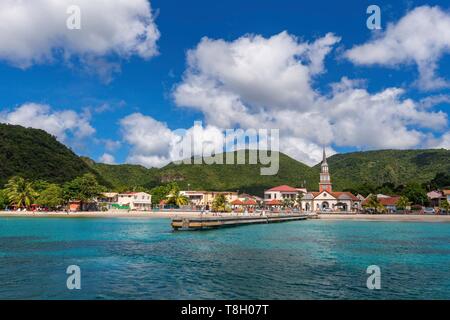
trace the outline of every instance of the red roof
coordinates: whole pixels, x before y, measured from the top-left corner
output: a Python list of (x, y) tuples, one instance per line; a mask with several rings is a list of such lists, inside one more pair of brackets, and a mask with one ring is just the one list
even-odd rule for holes
[(346, 195), (350, 197), (352, 199), (350, 200), (356, 201), (360, 201), (360, 199), (356, 197), (356, 196), (349, 192), (334, 192), (330, 193), (336, 198), (338, 198), (342, 195)]
[(233, 205), (243, 205), (243, 202), (241, 200), (237, 199), (234, 200), (230, 203)]
[(442, 190), (443, 194), (446, 195), (450, 195), (450, 190)]
[(243, 205), (257, 205), (257, 202), (256, 201), (252, 199), (249, 199), (245, 201), (244, 200)]
[(267, 202), (266, 201), (266, 205), (281, 205), (281, 201), (276, 199), (273, 199)]
[[(393, 196), (386, 198), (382, 197), (378, 198), (378, 201), (384, 206), (392, 206), (396, 205), (396, 204), (400, 198), (400, 196)], [(363, 201), (363, 205), (366, 205), (368, 202), (369, 198), (367, 198)]]
[(384, 198), (380, 198), (378, 199), (380, 203), (384, 206), (392, 206), (396, 205), (396, 204), (400, 198), (400, 196), (392, 196), (394, 197)]
[(279, 186), (272, 188), (268, 190), (265, 191), (267, 192), (293, 192), (297, 193), (299, 191), (295, 188), (291, 187), (287, 185), (283, 185)]

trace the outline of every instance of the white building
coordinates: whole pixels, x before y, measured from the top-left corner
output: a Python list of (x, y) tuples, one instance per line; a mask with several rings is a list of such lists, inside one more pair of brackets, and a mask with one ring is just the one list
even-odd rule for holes
[(264, 193), (264, 200), (267, 204), (267, 202), (271, 202), (274, 200), (282, 201), (286, 199), (289, 199), (295, 202), (300, 191), (298, 190), (304, 190), (302, 189), (294, 188), (287, 185), (282, 185), (266, 190)]
[(197, 206), (211, 206), (213, 202), (215, 197), (220, 194), (224, 195), (228, 203), (230, 203), (238, 198), (237, 192), (221, 191), (180, 191), (180, 194), (185, 196), (189, 198), (190, 203)]
[(332, 212), (330, 211), (353, 212), (361, 210), (361, 199), (348, 192), (333, 192), (331, 178), (326, 158), (325, 149), (324, 148), (322, 161), (319, 185), (319, 192), (311, 192), (305, 193), (301, 200), (301, 207), (303, 211), (314, 212)]
[(151, 202), (151, 195), (147, 193), (143, 192), (129, 192), (125, 193), (119, 193), (117, 197), (117, 204), (121, 206), (128, 206), (130, 210), (143, 211), (151, 210), (152, 207)]

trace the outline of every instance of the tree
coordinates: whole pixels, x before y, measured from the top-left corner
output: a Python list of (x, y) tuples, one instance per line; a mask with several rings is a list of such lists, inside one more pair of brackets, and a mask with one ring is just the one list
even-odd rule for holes
[(364, 205), (364, 207), (369, 209), (373, 209), (377, 212), (384, 212), (385, 210), (384, 206), (381, 204), (376, 195), (370, 195), (367, 201)]
[(64, 204), (63, 191), (61, 187), (56, 184), (50, 184), (41, 192), (36, 201), (40, 206), (46, 207), (50, 209), (56, 209), (60, 206)]
[(179, 207), (184, 205), (188, 205), (189, 203), (189, 198), (184, 195), (181, 194), (179, 188), (177, 184), (173, 184), (169, 187), (171, 188), (169, 194), (167, 198), (167, 204), (177, 206)]
[(301, 202), (304, 195), (304, 193), (303, 192), (299, 192), (296, 197), (295, 201), (297, 206), (300, 207), (301, 207)]
[(9, 199), (7, 195), (6, 190), (2, 189), (0, 189), (0, 211), (5, 209), (10, 203)]
[(171, 184), (155, 187), (149, 191), (152, 196), (152, 203), (158, 205), (163, 200), (167, 200), (168, 196), (169, 196), (172, 189), (174, 184), (175, 186), (175, 182)]
[(450, 208), (450, 204), (447, 200), (443, 200), (442, 202), (441, 200), (440, 207), (440, 208), (444, 210), (448, 213), (449, 213)]
[(397, 209), (405, 209), (411, 205), (411, 203), (407, 197), (403, 196), (401, 196), (397, 202), (396, 205)]
[(71, 181), (65, 184), (63, 188), (63, 196), (65, 201), (73, 200), (77, 200), (81, 202), (81, 205), (86, 202), (91, 202), (94, 198), (98, 197), (103, 190), (103, 187), (99, 185), (94, 175), (89, 173), (82, 176), (78, 177)]
[(225, 212), (227, 208), (227, 202), (226, 198), (224, 194), (218, 194), (214, 199), (212, 205), (212, 210), (215, 212)]
[(32, 182), (28, 181), (21, 177), (16, 177), (11, 178), (6, 185), (6, 193), (11, 204), (19, 208), (25, 207), (29, 207), (37, 196), (37, 194), (33, 188)]
[(285, 208), (291, 208), (293, 206), (294, 202), (293, 200), (289, 198), (285, 198), (284, 200), (283, 198), (282, 206)]
[(427, 205), (429, 202), (426, 192), (426, 191), (420, 184), (416, 183), (412, 183), (407, 185), (406, 185), (402, 193), (402, 196), (404, 196), (410, 200), (413, 204)]
[(429, 184), (431, 189), (435, 190), (447, 187), (450, 187), (450, 173), (442, 172), (438, 173), (437, 173), (434, 179), (430, 181), (430, 183)]

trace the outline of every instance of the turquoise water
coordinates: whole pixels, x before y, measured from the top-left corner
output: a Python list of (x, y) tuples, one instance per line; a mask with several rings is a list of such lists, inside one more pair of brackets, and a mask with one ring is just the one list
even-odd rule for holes
[[(168, 219), (114, 219), (0, 218), (0, 298), (9, 299), (262, 299), (450, 299), (450, 224), (436, 223), (325, 221), (314, 220), (265, 225), (256, 225), (200, 232), (172, 232)], [(74, 264), (81, 267), (81, 290), (70, 291), (66, 287), (66, 267)], [(377, 264), (381, 269), (381, 290), (368, 290), (366, 286), (366, 267)]]

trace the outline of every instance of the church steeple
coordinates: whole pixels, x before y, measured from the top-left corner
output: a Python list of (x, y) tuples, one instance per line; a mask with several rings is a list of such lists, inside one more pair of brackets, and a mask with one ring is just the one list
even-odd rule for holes
[(319, 191), (321, 192), (323, 191), (332, 192), (332, 185), (330, 176), (329, 171), (329, 169), (326, 158), (325, 146), (323, 149), (323, 159), (321, 165), (321, 169), (319, 187)]

